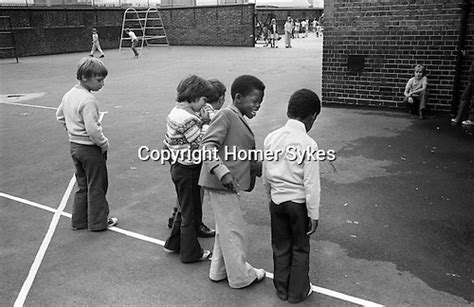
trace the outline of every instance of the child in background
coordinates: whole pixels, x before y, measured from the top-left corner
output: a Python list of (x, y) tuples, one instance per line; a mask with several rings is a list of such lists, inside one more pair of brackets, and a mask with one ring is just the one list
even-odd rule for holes
[(91, 92), (100, 90), (104, 84), (104, 80), (108, 73), (107, 68), (99, 59), (87, 57), (80, 60), (75, 78), (80, 82), (65, 94), (56, 113), (57, 120), (63, 125), (68, 133), (71, 154), (76, 170), (75, 176), (77, 180), (78, 190), (75, 194), (72, 212), (72, 230), (78, 230), (87, 228), (92, 231), (101, 231), (117, 224), (118, 219), (114, 217), (109, 217), (109, 207), (106, 197), (108, 186), (108, 177), (106, 165), (107, 153), (110, 143), (103, 133), (99, 115), (99, 102)]
[(292, 18), (288, 16), (287, 20), (284, 25), (285, 37), (285, 48), (292, 48), (291, 43), (292, 33), (294, 28), (294, 24)]
[(319, 162), (316, 156), (307, 156), (302, 162), (285, 156), (287, 148), (294, 148), (301, 153), (306, 152), (310, 148), (312, 152), (316, 153), (318, 149), (317, 143), (307, 134), (312, 127), (321, 109), (319, 97), (312, 91), (305, 89), (301, 89), (292, 95), (288, 104), (287, 115), (289, 119), (285, 126), (270, 133), (264, 140), (264, 152), (281, 153), (278, 158), (264, 160), (263, 173), (263, 181), (270, 201), (271, 229), (274, 270), (274, 277), (273, 281), (278, 297), (291, 303), (295, 303), (305, 300), (312, 292), (309, 276), (310, 235), (315, 232), (318, 225), (319, 215), (320, 191)]
[[(202, 110), (206, 112), (209, 116), (211, 122), (213, 120), (217, 113), (222, 107), (225, 101), (225, 97), (226, 89), (225, 85), (220, 81), (216, 79), (209, 79), (208, 81), (211, 83), (214, 89), (214, 95), (208, 99), (208, 103), (204, 106)], [(207, 130), (209, 125), (203, 125), (203, 135)]]
[[(210, 82), (214, 89), (213, 95), (208, 98), (208, 102), (204, 105), (200, 112), (201, 119), (208, 116), (210, 121), (212, 121), (216, 115), (218, 110), (220, 110), (223, 105), (225, 101), (225, 96), (226, 88), (224, 84), (220, 81), (216, 79), (209, 79), (208, 81)], [(215, 231), (207, 226), (202, 222), (202, 216), (200, 217), (201, 225), (197, 232), (197, 237), (207, 238), (215, 236)], [(168, 227), (171, 228), (176, 214), (178, 212), (179, 204), (178, 199), (174, 207), (171, 215), (168, 220)], [(210, 125), (206, 124), (202, 126), (202, 134), (205, 134), (209, 126)], [(206, 114), (204, 117), (202, 114)], [(201, 196), (201, 202), (202, 200), (202, 194)]]
[(138, 45), (139, 41), (137, 37), (134, 32), (128, 28), (124, 31), (127, 33), (131, 40), (131, 48), (134, 54), (134, 58), (138, 58), (139, 54), (136, 48)]
[(278, 48), (277, 43), (277, 42), (279, 39), (278, 30), (276, 20), (274, 17), (271, 21), (269, 30), (270, 36), (270, 44), (271, 48)]
[(426, 107), (427, 99), (427, 87), (428, 83), (427, 78), (425, 75), (425, 67), (421, 65), (416, 65), (414, 69), (414, 77), (410, 78), (406, 86), (404, 93), (405, 97), (403, 101), (406, 105), (408, 109), (409, 113), (418, 114), (420, 119), (424, 119), (424, 111)]
[(167, 149), (179, 158), (171, 164), (171, 175), (176, 191), (180, 207), (174, 219), (170, 235), (164, 246), (164, 251), (180, 253), (180, 262), (187, 263), (206, 260), (213, 255), (209, 250), (202, 249), (197, 238), (197, 232), (202, 223), (202, 206), (200, 189), (198, 182), (202, 161), (193, 159), (191, 154), (200, 149), (202, 135), (201, 126), (210, 122), (208, 117), (201, 118), (197, 115), (214, 91), (213, 87), (210, 82), (195, 75), (191, 75), (180, 82), (177, 88), (177, 103), (167, 117), (167, 131), (164, 143)]
[(200, 176), (199, 183), (204, 189), (204, 202), (209, 202), (214, 212), (216, 227), (216, 234), (209, 276), (211, 280), (216, 282), (227, 279), (231, 288), (242, 288), (264, 279), (265, 271), (261, 269), (257, 269), (248, 263), (247, 259), (248, 241), (246, 232), (247, 228), (240, 206), (241, 199), (239, 194), (241, 190), (250, 192), (254, 186), (256, 175), (261, 174), (261, 165), (251, 157), (247, 159), (240, 159), (236, 156), (227, 155), (228, 150), (250, 151), (255, 149), (255, 141), (253, 133), (244, 117), (253, 118), (259, 109), (263, 99), (265, 86), (258, 78), (248, 75), (244, 75), (237, 78), (231, 86), (232, 105), (219, 111), (210, 125), (207, 132), (202, 141), (202, 147), (210, 152), (217, 151), (217, 156), (211, 158), (204, 161)]
[(300, 22), (297, 18), (295, 22), (294, 33), (294, 38), (300, 38), (299, 34), (300, 30), (301, 23)]
[(99, 41), (99, 37), (96, 28), (93, 28), (92, 31), (92, 47), (90, 55), (92, 57), (94, 56), (94, 52), (97, 50), (101, 53), (100, 58), (106, 57), (102, 49), (101, 48)]

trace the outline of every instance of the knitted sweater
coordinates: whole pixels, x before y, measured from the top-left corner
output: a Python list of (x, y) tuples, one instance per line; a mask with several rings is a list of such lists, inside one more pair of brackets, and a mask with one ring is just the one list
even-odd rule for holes
[(61, 103), (56, 113), (57, 120), (64, 126), (68, 133), (69, 141), (75, 143), (87, 145), (96, 145), (100, 147), (103, 152), (107, 151), (109, 146), (108, 140), (103, 133), (101, 123), (99, 120), (99, 110), (98, 99), (86, 89), (80, 85), (76, 85), (64, 95)]
[(167, 118), (167, 131), (164, 142), (167, 148), (177, 157), (177, 161), (181, 164), (188, 165), (200, 164), (201, 161), (191, 159), (193, 151), (199, 151), (202, 137), (202, 120), (184, 103), (178, 103), (170, 112)]

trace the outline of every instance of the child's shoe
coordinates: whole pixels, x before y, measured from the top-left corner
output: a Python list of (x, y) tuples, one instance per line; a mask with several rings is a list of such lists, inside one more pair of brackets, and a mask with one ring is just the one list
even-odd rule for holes
[(452, 118), (451, 121), (452, 126), (453, 125), (457, 125), (459, 122), (455, 119), (457, 118)]
[(117, 225), (118, 223), (118, 218), (114, 217), (109, 217), (107, 222), (108, 226), (108, 227), (112, 227)]
[(106, 55), (102, 55), (98, 58), (104, 58), (105, 56)]
[(199, 261), (211, 260), (212, 256), (212, 252), (208, 250), (206, 250), (204, 248), (202, 255), (198, 260)]
[(108, 217), (107, 222), (107, 228), (101, 229), (90, 229), (90, 231), (95, 232), (101, 232), (106, 230), (111, 227), (116, 226), (118, 223), (118, 218), (114, 217)]
[(474, 122), (470, 120), (464, 120), (463, 122), (462, 120), (462, 125), (465, 126), (470, 126), (474, 125)]

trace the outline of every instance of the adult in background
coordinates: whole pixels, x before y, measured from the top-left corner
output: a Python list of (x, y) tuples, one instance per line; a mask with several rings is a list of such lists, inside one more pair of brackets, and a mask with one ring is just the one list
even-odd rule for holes
[(291, 43), (291, 39), (292, 33), (294, 26), (292, 18), (289, 15), (284, 25), (285, 35), (285, 48), (292, 48)]

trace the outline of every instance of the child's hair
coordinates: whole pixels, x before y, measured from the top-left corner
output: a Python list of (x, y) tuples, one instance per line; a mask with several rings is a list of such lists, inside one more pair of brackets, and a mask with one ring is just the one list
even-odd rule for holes
[(191, 102), (195, 101), (198, 97), (206, 97), (208, 98), (212, 96), (214, 92), (214, 88), (210, 82), (198, 76), (194, 75), (191, 75), (180, 81), (177, 87), (177, 102), (185, 102), (183, 101)]
[(300, 89), (292, 94), (288, 103), (287, 116), (292, 119), (304, 119), (314, 114), (319, 115), (321, 108), (321, 103), (318, 95), (314, 92), (308, 89)]
[(426, 70), (424, 66), (420, 64), (417, 64), (414, 68), (414, 70), (420, 69), (422, 73), (423, 77), (426, 73)]
[(88, 79), (94, 76), (107, 77), (108, 71), (106, 67), (102, 61), (96, 58), (92, 57), (84, 57), (79, 61), (76, 76), (77, 80)]
[(96, 28), (92, 28), (92, 32), (97, 32), (97, 29)]
[(130, 28), (126, 28), (125, 31), (125, 32), (129, 33), (127, 32), (130, 32)]
[(213, 87), (214, 91), (212, 96), (208, 97), (208, 102), (211, 103), (217, 102), (221, 96), (225, 95), (226, 89), (225, 85), (220, 81), (216, 79), (209, 79), (208, 81), (210, 82)]
[(256, 90), (261, 90), (263, 94), (265, 87), (265, 86), (262, 81), (254, 76), (250, 75), (242, 75), (235, 79), (231, 86), (231, 93), (232, 99), (234, 99), (236, 94), (239, 93), (243, 96), (246, 96), (250, 94), (253, 90), (258, 89)]

